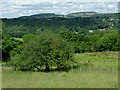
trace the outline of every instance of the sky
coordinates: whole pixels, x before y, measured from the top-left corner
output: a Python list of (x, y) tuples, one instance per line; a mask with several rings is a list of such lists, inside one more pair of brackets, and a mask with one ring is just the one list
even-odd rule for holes
[(36, 14), (45, 13), (49, 13), (62, 14), (66, 15), (70, 13), (81, 12), (94, 11), (100, 13), (117, 13), (118, 11), (118, 4), (119, 0), (96, 0), (98, 1), (94, 0), (0, 0), (0, 18), (16, 18), (22, 16), (28, 16)]

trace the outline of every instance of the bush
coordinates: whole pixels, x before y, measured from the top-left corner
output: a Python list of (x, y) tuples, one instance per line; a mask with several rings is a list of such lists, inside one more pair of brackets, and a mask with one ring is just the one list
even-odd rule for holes
[(45, 70), (48, 71), (50, 70), (50, 67), (56, 67), (60, 69), (67, 66), (68, 65), (74, 60), (72, 60), (73, 52), (74, 52), (73, 45), (62, 39), (62, 38), (55, 34), (44, 32), (40, 34), (41, 35), (35, 37), (31, 39), (27, 42), (22, 45), (24, 46), (21, 46), (22, 50), (20, 49), (21, 51), (16, 52), (16, 53), (12, 58), (12, 65), (16, 68), (21, 70), (28, 71), (34, 68), (38, 69), (40, 71), (41, 68), (39, 67), (45, 67)]

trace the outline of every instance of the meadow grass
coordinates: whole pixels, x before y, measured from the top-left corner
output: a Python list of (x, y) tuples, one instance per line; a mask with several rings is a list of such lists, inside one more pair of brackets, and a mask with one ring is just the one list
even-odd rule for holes
[[(3, 66), (2, 77), (2, 87), (5, 88), (118, 88), (118, 71), (117, 62), (113, 62), (109, 63), (95, 63), (91, 65), (82, 65), (78, 68), (70, 70), (69, 72), (59, 71), (52, 71), (47, 73), (45, 72), (27, 72), (17, 71), (13, 71), (11, 67)], [(98, 52), (95, 56), (94, 53), (85, 53), (83, 54), (75, 54), (74, 59), (75, 61), (80, 62), (87, 62), (90, 60), (92, 61), (90, 62), (108, 61), (117, 61), (117, 58), (115, 57), (107, 57), (102, 55), (102, 53), (98, 57)], [(117, 53), (115, 52), (114, 54), (116, 55)]]
[(83, 71), (75, 70), (67, 72), (51, 72), (47, 73), (43, 72), (26, 72), (16, 71), (8, 70), (4, 70), (3, 73), (3, 79), (2, 77), (3, 84), (2, 82), (3, 88), (117, 88), (118, 86), (118, 74), (117, 72), (113, 72), (103, 71), (102, 72), (96, 71), (89, 71), (81, 70)]
[(118, 66), (118, 52), (95, 52), (93, 53), (87, 53), (75, 54), (74, 56), (74, 60), (79, 63), (84, 62), (89, 62), (95, 65), (98, 65), (112, 68), (116, 68), (117, 70)]

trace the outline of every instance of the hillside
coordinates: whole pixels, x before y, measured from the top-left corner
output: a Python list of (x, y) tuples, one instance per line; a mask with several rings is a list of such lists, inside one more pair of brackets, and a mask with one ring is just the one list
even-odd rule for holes
[(77, 12), (79, 13), (74, 13), (66, 15), (57, 15), (53, 13), (39, 14), (29, 16), (25, 16), (17, 18), (9, 19), (3, 19), (3, 23), (5, 24), (6, 29), (8, 33), (9, 34), (13, 37), (21, 37), (25, 34), (32, 33), (38, 33), (38, 32), (47, 30), (55, 32), (66, 31), (81, 33), (86, 35), (89, 34), (90, 30), (96, 31), (103, 30), (107, 30), (115, 28), (119, 27), (118, 26), (118, 18), (116, 13), (110, 14), (99, 14), (95, 12)]
[(99, 13), (95, 12), (77, 12), (75, 13), (71, 13), (66, 16), (71, 17), (88, 17), (93, 15), (97, 15)]
[(71, 13), (67, 15), (62, 15), (53, 13), (49, 13), (37, 14), (29, 16), (23, 16), (18, 18), (25, 18), (23, 19), (30, 18), (38, 18), (36, 19), (41, 18), (51, 18), (56, 17), (69, 18), (73, 17), (76, 18), (74, 17), (86, 16), (97, 15), (99, 13), (95, 12), (78, 12), (74, 13)]
[(107, 15), (104, 13), (90, 12), (78, 12), (74, 13), (71, 13), (66, 15), (62, 15), (53, 13), (47, 13), (37, 14), (29, 16), (23, 16), (18, 18), (25, 18), (23, 19), (30, 18), (38, 18), (36, 19), (41, 18), (50, 18), (57, 17), (66, 18), (70, 18), (83, 17), (88, 17), (98, 15)]
[(29, 16), (18, 17), (23, 19), (32, 18), (37, 18), (35, 19), (43, 18), (47, 18), (60, 17), (64, 17), (64, 15), (59, 15), (52, 13), (46, 13), (42, 14), (37, 14)]

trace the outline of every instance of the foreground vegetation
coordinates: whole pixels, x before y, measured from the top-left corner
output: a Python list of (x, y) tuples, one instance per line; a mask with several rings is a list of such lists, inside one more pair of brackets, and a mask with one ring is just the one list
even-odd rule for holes
[(2, 82), (3, 88), (117, 88), (118, 86), (118, 73), (116, 72), (105, 72), (85, 71), (78, 71), (62, 72), (52, 72), (48, 73), (40, 72), (28, 72), (12, 71), (8, 71), (4, 70), (3, 73), (3, 84)]
[[(75, 61), (82, 62), (87, 62), (91, 60), (91, 62), (97, 62), (99, 59), (99, 63), (93, 64), (85, 64), (85, 63), (80, 65), (80, 67), (74, 68), (69, 71), (70, 72), (60, 71), (52, 71), (47, 73), (43, 72), (31, 72), (13, 71), (14, 70), (10, 67), (3, 66), (3, 84), (2, 82), (3, 88), (118, 88), (118, 69), (116, 68), (117, 64), (117, 62), (114, 63), (110, 62), (100, 63), (100, 61), (108, 60), (109, 61), (117, 61), (117, 57), (115, 57), (108, 58), (105, 56), (99, 56), (100, 54), (103, 55), (107, 52), (103, 52), (101, 53), (91, 53), (77, 54), (76, 53), (74, 57)], [(111, 53), (114, 57), (115, 55), (117, 56), (117, 52), (109, 52), (108, 56)], [(111, 65), (112, 63), (112, 67), (111, 69)], [(93, 55), (97, 54), (96, 55), (96, 56)], [(101, 64), (103, 65), (100, 65)]]

